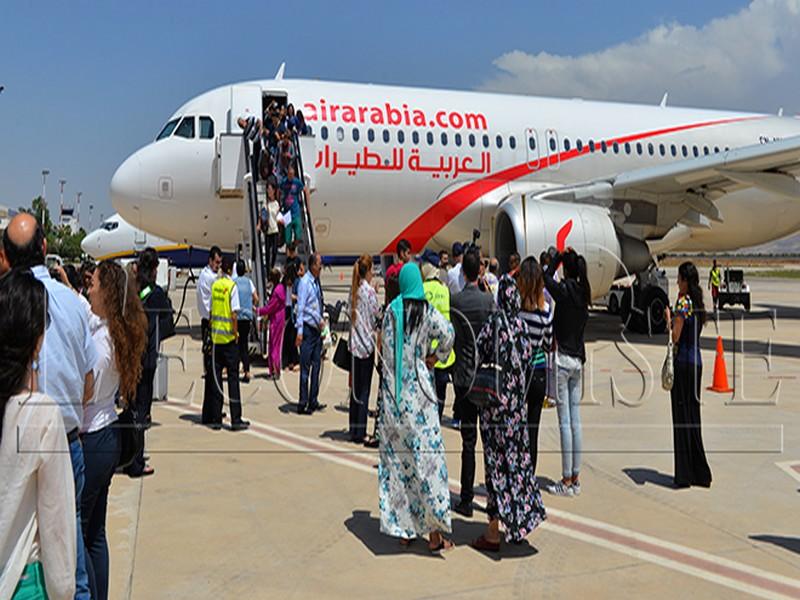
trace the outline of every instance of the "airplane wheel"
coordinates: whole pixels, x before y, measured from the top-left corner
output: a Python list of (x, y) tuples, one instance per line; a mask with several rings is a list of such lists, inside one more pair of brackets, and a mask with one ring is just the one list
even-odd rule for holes
[(631, 308), (634, 296), (631, 288), (626, 288), (623, 293), (619, 308), (619, 314), (622, 322), (627, 330), (637, 333), (642, 333), (646, 332), (646, 324), (639, 313)]

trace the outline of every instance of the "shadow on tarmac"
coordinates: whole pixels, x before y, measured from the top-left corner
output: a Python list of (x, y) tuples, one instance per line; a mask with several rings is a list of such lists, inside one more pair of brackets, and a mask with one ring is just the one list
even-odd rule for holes
[[(379, 519), (371, 515), (370, 511), (362, 510), (356, 510), (344, 523), (348, 530), (359, 539), (374, 556), (387, 556), (409, 554), (439, 559), (428, 551), (427, 540), (417, 539), (407, 547), (401, 547), (398, 539), (381, 533)], [(456, 544), (456, 548), (449, 552), (457, 552), (463, 546), (477, 553), (468, 544), (476, 539), (486, 531), (486, 525), (480, 522), (468, 521), (455, 517), (452, 521), (453, 533), (447, 536)], [(503, 559), (525, 558), (537, 554), (538, 550), (526, 540), (518, 544), (508, 544), (502, 541), (500, 553), (484, 552), (478, 553), (496, 561)]]
[(639, 467), (624, 468), (623, 471), (633, 482), (640, 486), (642, 486), (648, 483), (658, 486), (670, 489), (675, 489), (673, 477), (651, 468)]
[(781, 536), (765, 534), (760, 534), (758, 535), (750, 535), (749, 539), (773, 544), (791, 552), (798, 554), (800, 554), (800, 538), (797, 538)]

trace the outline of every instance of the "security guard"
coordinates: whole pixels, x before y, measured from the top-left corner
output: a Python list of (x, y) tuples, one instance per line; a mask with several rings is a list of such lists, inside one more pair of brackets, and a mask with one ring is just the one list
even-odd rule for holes
[(237, 314), (240, 309), (238, 293), (235, 282), (231, 279), (233, 264), (233, 257), (227, 255), (222, 258), (221, 275), (213, 284), (211, 290), (211, 304), (209, 324), (213, 351), (213, 367), (212, 392), (208, 402), (204, 401), (202, 422), (216, 430), (221, 429), (223, 400), (222, 395), (222, 375), (223, 369), (227, 370), (229, 399), (231, 419), (231, 430), (235, 431), (247, 429), (249, 422), (242, 419), (239, 380), (239, 363)]
[(713, 309), (716, 313), (718, 309), (718, 299), (721, 282), (721, 276), (720, 269), (718, 268), (716, 259), (713, 260), (713, 265), (709, 273), (709, 289), (710, 287), (713, 303)]
[[(427, 301), (443, 315), (450, 322), (450, 289), (439, 279), (439, 255), (431, 250), (425, 250), (420, 257), (423, 280), (423, 286)], [(443, 414), (446, 396), (446, 388), (451, 376), (452, 367), (455, 362), (455, 352), (451, 351), (446, 361), (435, 363), (434, 376), (440, 420)], [(437, 347), (434, 340), (433, 348)]]

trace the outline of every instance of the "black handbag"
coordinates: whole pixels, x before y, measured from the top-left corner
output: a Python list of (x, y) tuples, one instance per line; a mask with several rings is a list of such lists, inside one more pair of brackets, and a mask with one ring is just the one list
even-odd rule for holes
[(128, 407), (119, 414), (117, 423), (115, 425), (118, 429), (120, 433), (120, 454), (118, 468), (124, 468), (130, 465), (142, 449), (144, 445), (144, 428), (143, 424), (138, 423), (136, 418), (135, 409)]
[(501, 365), (493, 364), (485, 364), (480, 366), (467, 396), (468, 400), (474, 404), (479, 409), (496, 406), (500, 404), (500, 393), (503, 377), (503, 370)]
[(351, 371), (352, 361), (352, 354), (349, 348), (348, 340), (343, 337), (340, 337), (332, 360), (334, 365), (343, 370), (349, 372)]

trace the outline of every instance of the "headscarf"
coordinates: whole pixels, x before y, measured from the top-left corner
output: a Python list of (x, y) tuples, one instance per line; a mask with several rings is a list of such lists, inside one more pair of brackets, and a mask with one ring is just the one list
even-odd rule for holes
[(512, 319), (518, 316), (521, 308), (521, 298), (515, 280), (506, 273), (499, 280), (497, 296), (497, 302), (500, 309), (508, 319)]
[(390, 308), (394, 315), (395, 323), (395, 346), (394, 350), (395, 370), (395, 401), (399, 402), (402, 379), (402, 372), (404, 337), (404, 299), (421, 300), (426, 299), (421, 275), (418, 266), (412, 263), (407, 263), (401, 270), (399, 276), (399, 284), (400, 292), (398, 296), (394, 298), (390, 304)]

